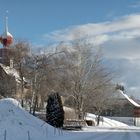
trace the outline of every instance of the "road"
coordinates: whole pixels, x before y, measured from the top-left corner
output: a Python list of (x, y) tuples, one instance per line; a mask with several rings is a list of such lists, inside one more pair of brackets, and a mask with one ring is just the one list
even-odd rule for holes
[(49, 138), (49, 140), (56, 140), (54, 139), (61, 140), (140, 140), (140, 129), (122, 129), (121, 127), (120, 131), (118, 127), (118, 129), (111, 129), (113, 130), (109, 129), (107, 130), (103, 129), (98, 129), (100, 128), (90, 131), (83, 131), (67, 132), (67, 135), (66, 133), (64, 134), (59, 135), (61, 136), (57, 136), (57, 138), (53, 137)]

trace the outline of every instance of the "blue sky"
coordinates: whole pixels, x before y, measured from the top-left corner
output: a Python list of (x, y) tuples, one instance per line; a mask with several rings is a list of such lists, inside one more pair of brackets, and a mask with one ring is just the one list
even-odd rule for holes
[(77, 39), (84, 39), (88, 42), (96, 46), (101, 46), (103, 50), (104, 54), (104, 58), (106, 65), (111, 68), (116, 70), (116, 82), (122, 83), (127, 89), (128, 93), (132, 95), (140, 98), (140, 37), (140, 0), (0, 0), (0, 33), (3, 33), (6, 13), (8, 9), (9, 25), (9, 32), (13, 34), (15, 40), (19, 39), (23, 39), (28, 41), (35, 46), (46, 46), (47, 48), (48, 43), (64, 41), (67, 42)]
[(140, 7), (134, 8), (132, 7), (138, 3), (139, 4), (137, 0), (0, 0), (0, 32), (2, 32), (4, 27), (4, 17), (6, 14), (5, 10), (8, 10), (9, 24), (9, 28), (10, 32), (14, 35), (15, 39), (26, 39), (31, 42), (34, 43), (38, 44), (42, 43), (44, 44), (48, 42), (42, 39), (42, 38), (44, 34), (48, 34), (53, 31), (63, 29), (72, 26), (76, 25), (80, 25), (90, 23), (96, 23), (106, 21), (110, 21), (114, 19), (114, 18), (118, 18), (124, 15), (127, 15), (132, 13), (136, 13), (140, 11)]

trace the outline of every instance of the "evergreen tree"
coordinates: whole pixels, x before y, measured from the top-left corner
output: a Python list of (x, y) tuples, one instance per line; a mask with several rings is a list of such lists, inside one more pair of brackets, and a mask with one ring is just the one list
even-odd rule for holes
[(57, 93), (53, 93), (49, 95), (48, 98), (46, 109), (46, 119), (49, 124), (55, 127), (59, 128), (63, 126), (64, 118), (64, 112), (62, 103), (60, 95)]
[(120, 90), (124, 92), (125, 90), (124, 86), (122, 85), (117, 84), (115, 89), (118, 90)]

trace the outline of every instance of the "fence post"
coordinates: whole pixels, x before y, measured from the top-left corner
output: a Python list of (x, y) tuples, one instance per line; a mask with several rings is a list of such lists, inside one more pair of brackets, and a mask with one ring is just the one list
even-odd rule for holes
[(30, 140), (30, 132), (28, 130), (27, 134), (28, 132), (28, 140)]
[(45, 131), (46, 129), (46, 138), (48, 135), (48, 129), (46, 127)]
[(7, 132), (5, 129), (4, 134), (4, 140), (6, 140)]

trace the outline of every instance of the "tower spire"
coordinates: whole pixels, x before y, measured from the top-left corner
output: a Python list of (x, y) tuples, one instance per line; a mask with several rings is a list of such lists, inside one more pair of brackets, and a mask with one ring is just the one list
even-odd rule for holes
[(5, 19), (5, 31), (7, 34), (8, 30), (8, 16), (6, 16)]
[(10, 11), (6, 10), (5, 23), (5, 30), (6, 34), (8, 31), (8, 12)]
[(13, 41), (13, 37), (8, 31), (8, 15), (7, 17), (8, 13), (8, 9), (6, 12), (5, 21), (5, 28), (4, 32), (1, 37), (1, 43), (4, 45), (2, 46), (6, 48), (9, 47), (10, 43), (11, 45)]

